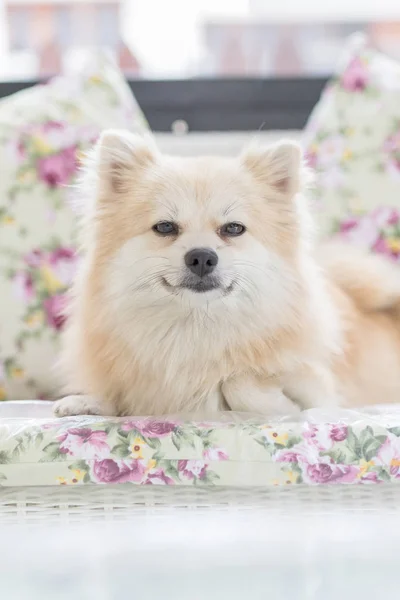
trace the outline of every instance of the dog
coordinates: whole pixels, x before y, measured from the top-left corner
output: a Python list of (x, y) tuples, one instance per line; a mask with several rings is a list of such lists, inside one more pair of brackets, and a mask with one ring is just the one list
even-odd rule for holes
[(151, 140), (123, 132), (110, 130), (101, 134), (82, 184), (91, 196), (84, 236), (84, 257), (72, 295), (62, 361), (67, 385), (78, 393), (55, 402), (56, 416), (83, 414), (123, 415), (159, 415), (183, 412), (233, 410), (273, 416), (279, 414), (293, 415), (312, 407), (354, 406), (397, 401), (400, 397), (400, 275), (396, 267), (380, 258), (333, 245), (322, 248), (314, 244), (313, 224), (307, 204), (307, 173), (299, 145), (287, 140), (267, 148), (249, 147), (237, 158), (180, 158), (161, 155)]

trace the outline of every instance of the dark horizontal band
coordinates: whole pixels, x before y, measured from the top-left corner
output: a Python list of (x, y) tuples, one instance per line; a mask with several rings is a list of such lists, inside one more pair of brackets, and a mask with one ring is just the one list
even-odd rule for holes
[[(276, 78), (260, 79), (242, 78), (240, 79), (195, 79), (159, 81), (153, 80), (130, 80), (129, 84), (148, 120), (152, 130), (163, 132), (170, 131), (176, 121), (182, 120), (186, 122), (190, 131), (216, 131), (277, 130), (285, 130), (302, 129), (312, 109), (316, 103), (327, 80), (326, 78)], [(37, 81), (0, 82), (0, 97), (4, 97), (20, 90), (34, 85)]]

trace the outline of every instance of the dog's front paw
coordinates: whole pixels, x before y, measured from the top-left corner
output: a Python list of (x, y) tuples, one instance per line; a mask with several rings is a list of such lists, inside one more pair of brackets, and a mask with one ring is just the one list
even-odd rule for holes
[(63, 398), (55, 402), (53, 410), (55, 415), (58, 417), (62, 417), (80, 415), (101, 415), (102, 413), (100, 403), (94, 398), (90, 396), (80, 395), (72, 395)]

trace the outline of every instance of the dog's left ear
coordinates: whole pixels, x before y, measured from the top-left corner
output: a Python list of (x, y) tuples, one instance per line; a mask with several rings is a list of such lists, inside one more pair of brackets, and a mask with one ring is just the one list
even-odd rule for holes
[(302, 152), (300, 147), (297, 143), (290, 141), (283, 141), (265, 149), (252, 147), (246, 150), (242, 155), (242, 162), (251, 172), (257, 180), (271, 187), (278, 193), (288, 197), (291, 197), (299, 191), (302, 181)]
[(113, 191), (118, 193), (126, 191), (139, 172), (142, 172), (154, 163), (158, 154), (158, 151), (153, 140), (148, 136), (144, 137), (122, 130), (106, 130), (101, 135), (96, 146), (96, 161), (97, 172), (106, 185), (110, 186)]

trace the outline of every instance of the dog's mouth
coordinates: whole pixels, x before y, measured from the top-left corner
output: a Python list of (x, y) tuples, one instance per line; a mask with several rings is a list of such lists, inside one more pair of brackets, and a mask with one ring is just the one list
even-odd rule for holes
[(163, 277), (161, 280), (164, 287), (165, 287), (171, 291), (188, 290), (198, 294), (209, 292), (215, 290), (220, 290), (225, 295), (229, 294), (234, 288), (235, 283), (233, 282), (226, 287), (223, 286), (220, 280), (216, 279), (208, 278), (204, 279), (200, 279), (196, 281), (189, 279), (185, 279), (175, 286), (171, 284)]

